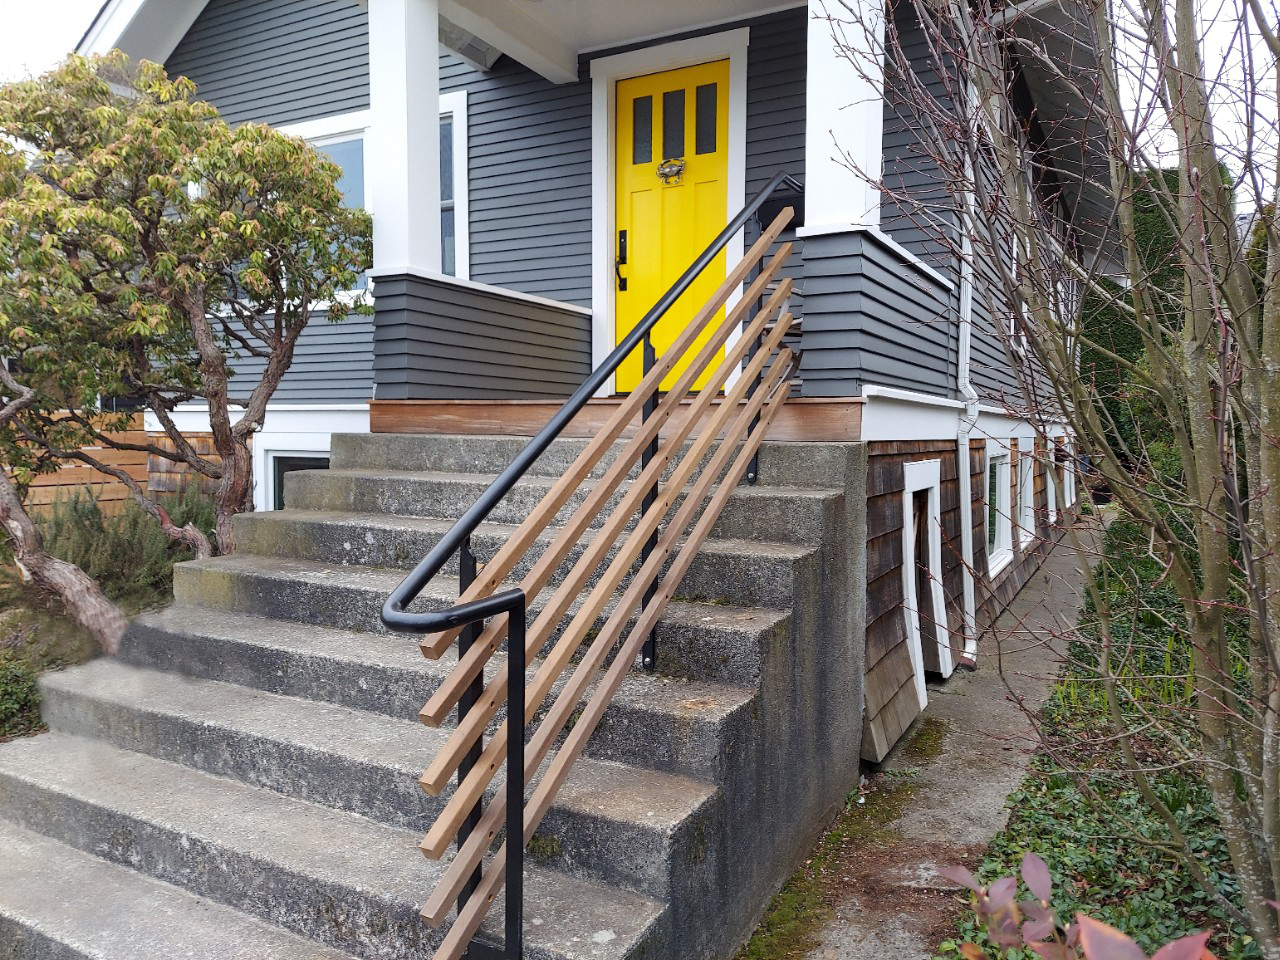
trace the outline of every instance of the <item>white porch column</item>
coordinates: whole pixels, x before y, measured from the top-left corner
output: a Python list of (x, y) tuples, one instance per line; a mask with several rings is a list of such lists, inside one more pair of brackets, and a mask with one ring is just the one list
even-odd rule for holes
[(879, 195), (872, 183), (881, 177), (883, 149), (883, 82), (884, 0), (854, 0), (847, 7), (838, 0), (808, 0), (805, 163), (806, 225), (799, 233), (804, 236), (842, 232), (853, 227), (879, 226)]
[(441, 270), (439, 119), (439, 0), (369, 0), (370, 103), (372, 118), (367, 158), (373, 219), (373, 275), (437, 272)]

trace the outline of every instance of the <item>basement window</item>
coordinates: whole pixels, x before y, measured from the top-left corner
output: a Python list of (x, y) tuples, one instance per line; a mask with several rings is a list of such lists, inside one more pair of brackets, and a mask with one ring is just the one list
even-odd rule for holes
[(1005, 448), (1000, 452), (989, 456), (987, 470), (987, 536), (988, 574), (992, 579), (1012, 561), (1011, 513), (1010, 502), (1011, 485), (1010, 470), (1010, 454)]
[(288, 473), (300, 470), (321, 470), (328, 469), (330, 462), (328, 456), (304, 455), (281, 455), (277, 454), (270, 457), (273, 496), (271, 508), (277, 510), (285, 509), (287, 505), (285, 499), (285, 477)]

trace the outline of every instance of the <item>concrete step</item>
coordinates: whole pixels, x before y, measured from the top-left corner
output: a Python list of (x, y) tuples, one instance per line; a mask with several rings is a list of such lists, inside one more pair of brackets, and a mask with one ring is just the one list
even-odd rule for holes
[[(409, 570), (435, 546), (452, 525), (446, 521), (379, 514), (292, 510), (243, 514), (235, 519), (237, 551), (254, 555), (315, 561), (327, 564), (354, 565)], [(708, 602), (747, 605), (786, 606), (792, 601), (794, 577), (814, 570), (818, 549), (799, 545), (710, 539), (701, 547), (680, 587), (679, 594)], [(482, 563), (496, 554), (515, 529), (506, 525), (483, 525), (473, 538), (473, 551)], [(515, 582), (527, 574), (552, 538), (545, 535), (507, 578)], [(554, 584), (565, 578), (590, 541), (577, 544), (552, 580)], [(456, 556), (441, 574), (456, 578)], [(588, 582), (594, 584), (604, 569), (603, 564), (592, 573)], [(606, 554), (610, 563), (617, 552), (617, 543)]]
[[(450, 668), (454, 660), (428, 661), (407, 638), (380, 636), (179, 606), (138, 617), (124, 638), (119, 657), (124, 662), (206, 679), (222, 680), (269, 692), (313, 699), (410, 721)], [(715, 721), (749, 709), (757, 696), (756, 687), (700, 682), (661, 683), (637, 670), (624, 679), (600, 729), (618, 732), (591, 738), (592, 756), (625, 761), (636, 766), (703, 777), (703, 771), (716, 770), (723, 739)], [(659, 645), (659, 664), (680, 654), (664, 652), (677, 645), (696, 649), (699, 636), (712, 652), (702, 652), (700, 662), (708, 673), (743, 674), (758, 680), (760, 665), (743, 651), (786, 651), (790, 620), (772, 611), (671, 604), (667, 624), (690, 622), (686, 633), (664, 626)], [(645, 741), (638, 750), (621, 732), (634, 727)], [(499, 653), (487, 674), (493, 677), (503, 661)]]
[(243, 913), (0, 820), (0, 955), (9, 960), (278, 960), (351, 960), (351, 955), (323, 946)]
[[(355, 631), (391, 634), (378, 619), (384, 600), (404, 576), (401, 571), (240, 554), (178, 564), (174, 573), (174, 597), (179, 604), (233, 613), (243, 613)], [(441, 611), (457, 601), (457, 586), (447, 581), (430, 583), (417, 600), (416, 609)], [(665, 615), (658, 623), (659, 636), (684, 634), (698, 629), (698, 616), (689, 617), (672, 626)], [(777, 591), (781, 588), (753, 580), (742, 582), (738, 592)], [(685, 577), (692, 590), (727, 589), (730, 585), (707, 584), (692, 577)], [(817, 557), (807, 554), (790, 562), (807, 570), (817, 567)], [(750, 554), (733, 547), (735, 561), (747, 566), (753, 562)], [(531, 605), (532, 616), (536, 619), (546, 592)], [(711, 609), (701, 615), (706, 623), (721, 621)], [(706, 603), (705, 607), (717, 607), (719, 603)], [(730, 640), (741, 637), (737, 634), (724, 638)], [(681, 639), (673, 649), (687, 642)]]
[[(484, 475), (461, 473), (393, 471), (366, 467), (296, 472), (286, 475), (286, 500), (294, 509), (345, 512), (452, 520), (462, 515), (485, 491), (493, 478)], [(828, 530), (842, 497), (830, 488), (737, 486), (712, 530), (715, 537), (783, 543), (818, 544)], [(516, 526), (532, 514), (557, 477), (527, 476), (494, 509), (488, 518), (493, 524)], [(591, 487), (589, 482), (578, 489), (557, 516), (556, 524), (563, 523), (585, 498)], [(618, 504), (623, 494), (618, 492), (609, 502), (609, 510)], [(604, 520), (600, 517), (592, 525), (598, 527)]]
[[(336, 469), (355, 468), (419, 471), (434, 470), (487, 475), (490, 480), (503, 470), (528, 443), (529, 437), (490, 435), (371, 434), (334, 434), (331, 445), (331, 465)], [(835, 487), (847, 468), (853, 444), (786, 442), (768, 441), (761, 445), (758, 483), (765, 485)], [(530, 469), (530, 476), (558, 477), (564, 473), (588, 442), (584, 439), (563, 439), (554, 441)], [(598, 477), (621, 449), (619, 441), (592, 473)]]
[[(106, 740), (114, 745), (422, 833), (443, 808), (447, 797), (431, 797), (421, 790), (416, 780), (446, 739), (446, 733), (417, 723), (208, 680), (191, 679), (104, 660), (45, 676), (41, 683), (44, 720), (54, 731)], [(674, 876), (694, 863), (682, 839), (714, 828), (715, 789), (706, 782), (610, 762), (584, 760), (575, 766), (540, 831), (542, 841), (533, 847), (577, 875), (606, 880), (665, 900), (670, 894)]]
[[(417, 853), (418, 834), (90, 740), (53, 733), (0, 745), (0, 815), (22, 827), (280, 925), (336, 949), (376, 960), (417, 960), (433, 951), (442, 934), (423, 924), (417, 911), (444, 867)], [(532, 958), (622, 958), (667, 949), (664, 908), (644, 896), (532, 866), (525, 873), (526, 954)], [(486, 922), (486, 936), (500, 938), (500, 906)]]

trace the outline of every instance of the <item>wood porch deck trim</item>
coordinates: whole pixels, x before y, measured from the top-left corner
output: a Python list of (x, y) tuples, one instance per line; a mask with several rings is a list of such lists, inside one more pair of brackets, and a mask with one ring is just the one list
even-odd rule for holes
[[(375, 433), (440, 434), (533, 436), (561, 406), (561, 401), (533, 400), (477, 400), (370, 400), (370, 430)], [(766, 436), (766, 440), (791, 441), (857, 442), (861, 439), (862, 398), (794, 398), (782, 405)], [(622, 397), (590, 400), (561, 436), (581, 438), (594, 436), (622, 402)], [(686, 400), (661, 432), (663, 436), (676, 427), (683, 412), (687, 410), (691, 401)], [(635, 428), (628, 427), (623, 436), (630, 436)]]

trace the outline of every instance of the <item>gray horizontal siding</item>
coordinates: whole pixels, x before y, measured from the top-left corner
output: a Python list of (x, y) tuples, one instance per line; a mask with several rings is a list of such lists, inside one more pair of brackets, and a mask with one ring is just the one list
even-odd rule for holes
[[(755, 21), (751, 24), (747, 77), (746, 197), (753, 196), (780, 170), (804, 181), (807, 9), (799, 8), (782, 12)], [(793, 297), (792, 309), (798, 314), (803, 312), (804, 264), (798, 242), (784, 269), (796, 282), (797, 296)], [(748, 225), (745, 238), (748, 246), (758, 237), (761, 227), (754, 222)], [(795, 241), (794, 226), (782, 235), (779, 242)]]
[(368, 108), (368, 47), (367, 6), (354, 0), (292, 0), (288, 3), (265, 3), (260, 0), (210, 0), (168, 59), (166, 66), (171, 75), (185, 75), (197, 84), (199, 97), (214, 104), (230, 123), (259, 122), (281, 125)]
[(867, 231), (806, 238), (805, 245), (805, 311), (802, 364), (803, 395), (837, 397), (857, 395), (865, 384), (878, 384), (946, 396), (951, 395), (954, 382), (954, 315), (950, 290), (903, 260), (902, 255)]
[(373, 359), (378, 399), (514, 399), (567, 397), (590, 372), (590, 318), (581, 312), (436, 280), (400, 276), (379, 278)]
[[(958, 224), (953, 198), (916, 119), (914, 83), (900, 76), (891, 61), (886, 70), (883, 143), (883, 177), (885, 189), (881, 200), (881, 226), (895, 241), (954, 281), (958, 272), (954, 241)], [(915, 69), (915, 81), (922, 83), (933, 97), (944, 104), (950, 101), (948, 88), (933, 69), (931, 48), (910, 4), (897, 4), (894, 11), (896, 32), (903, 52)]]
[[(332, 323), (322, 314), (312, 318), (297, 342), (293, 362), (273, 397), (274, 401), (296, 403), (330, 403), (367, 401), (373, 395), (373, 317), (350, 315)], [(258, 381), (265, 367), (265, 360), (240, 353), (232, 354), (230, 363), (233, 373), (230, 389), (233, 397), (245, 397)]]
[(591, 98), (589, 81), (556, 86), (509, 58), (502, 58), (490, 72), (479, 71), (450, 54), (441, 53), (441, 91), (468, 91), (470, 277), (480, 282), (574, 304), (589, 306), (591, 295)]

